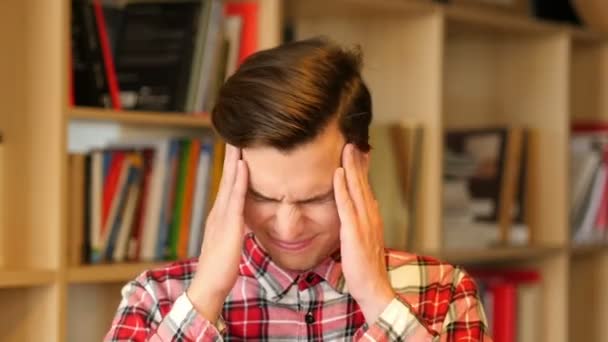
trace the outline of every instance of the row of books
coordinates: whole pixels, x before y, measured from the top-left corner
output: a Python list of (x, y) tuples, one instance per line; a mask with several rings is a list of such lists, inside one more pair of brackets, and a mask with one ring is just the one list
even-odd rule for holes
[(533, 342), (542, 340), (543, 316), (542, 277), (536, 269), (500, 269), (496, 270), (480, 269), (470, 271), (478, 286), (482, 303), (484, 307), (491, 334), (495, 342)]
[(228, 76), (232, 74), (241, 61), (257, 49), (257, 1), (225, 3), (221, 0), (72, 0), (71, 45), (70, 103), (74, 105), (163, 112), (202, 113), (210, 111), (221, 85)]
[(570, 213), (572, 238), (575, 244), (581, 244), (604, 243), (608, 242), (608, 124), (596, 122), (579, 122), (573, 124), (570, 147)]
[(443, 187), (443, 246), (447, 249), (460, 249), (489, 247), (499, 245), (526, 245), (529, 241), (529, 229), (525, 217), (526, 197), (526, 169), (529, 162), (528, 143), (531, 132), (523, 127), (488, 127), (471, 129), (449, 129), (444, 132)]
[(86, 153), (75, 153), (69, 155), (70, 259), (71, 264), (134, 261), (153, 261), (183, 259), (198, 255), (203, 237), (204, 223), (218, 188), (222, 169), (224, 146), (220, 141), (206, 138), (177, 138), (118, 142)]

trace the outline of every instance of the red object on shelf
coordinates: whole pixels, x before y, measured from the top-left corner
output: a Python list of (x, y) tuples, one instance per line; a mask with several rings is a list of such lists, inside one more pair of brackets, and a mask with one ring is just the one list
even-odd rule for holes
[(102, 6), (100, 0), (94, 0), (93, 4), (95, 16), (103, 59), (112, 107), (114, 110), (121, 110), (120, 94), (117, 77), (109, 40)]
[(247, 57), (257, 51), (258, 45), (258, 2), (243, 2), (231, 3), (233, 2), (225, 4), (225, 15), (231, 15), (240, 16), (242, 20), (241, 44), (239, 50), (238, 64), (240, 65)]

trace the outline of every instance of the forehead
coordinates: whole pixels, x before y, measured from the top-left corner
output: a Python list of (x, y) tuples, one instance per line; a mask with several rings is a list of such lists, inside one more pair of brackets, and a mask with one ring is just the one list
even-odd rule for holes
[(344, 144), (344, 140), (338, 129), (328, 128), (311, 142), (301, 146), (289, 152), (283, 152), (271, 147), (264, 146), (247, 148), (243, 149), (243, 158), (247, 163), (249, 170), (249, 177), (250, 187), (263, 194), (275, 198), (289, 198), (297, 199), (332, 189), (334, 170), (341, 165), (341, 154)]

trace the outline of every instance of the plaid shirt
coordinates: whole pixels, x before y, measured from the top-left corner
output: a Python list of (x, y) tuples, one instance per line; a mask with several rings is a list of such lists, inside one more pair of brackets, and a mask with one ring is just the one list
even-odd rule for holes
[(164, 268), (145, 272), (122, 288), (123, 297), (105, 341), (187, 341), (252, 340), (287, 341), (299, 340), (324, 341), (368, 340), (373, 341), (491, 341), (475, 282), (461, 269), (429, 258), (392, 250), (386, 251), (390, 279), (397, 296), (384, 310), (374, 324), (368, 326), (358, 305), (349, 294), (342, 273), (338, 252), (309, 272), (299, 274), (280, 269), (260, 247), (250, 233), (245, 240), (238, 280), (226, 300), (219, 321), (214, 325), (199, 315), (185, 293), (197, 268), (196, 259), (174, 263)]

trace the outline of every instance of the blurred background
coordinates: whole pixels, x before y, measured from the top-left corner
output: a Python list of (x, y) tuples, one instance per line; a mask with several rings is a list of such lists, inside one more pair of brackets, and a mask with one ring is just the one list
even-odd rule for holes
[(0, 279), (0, 341), (95, 341), (104, 337), (119, 301), (121, 287), (143, 270), (197, 255), (203, 237), (204, 221), (217, 191), (224, 151), (221, 141), (211, 132), (209, 113), (220, 85), (253, 52), (293, 40), (323, 35), (347, 46), (361, 45), (364, 55), (364, 77), (373, 92), (374, 118), (370, 133), (373, 148), (370, 181), (381, 205), (387, 246), (435, 257), (466, 268), (477, 280), (495, 341), (602, 341), (603, 324), (608, 321), (608, 65), (608, 2), (599, 0), (248, 0), (1, 0), (0, 5)]

